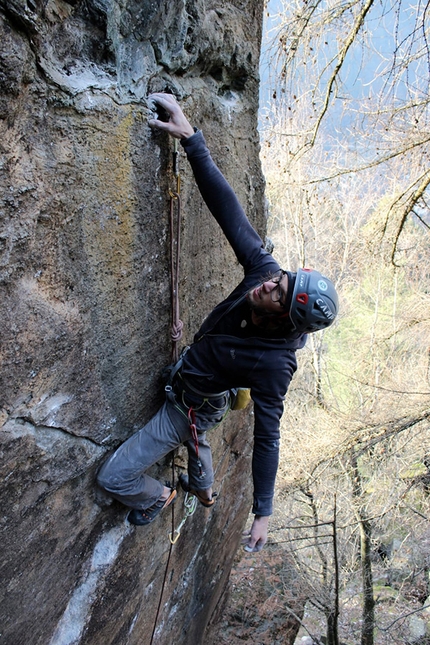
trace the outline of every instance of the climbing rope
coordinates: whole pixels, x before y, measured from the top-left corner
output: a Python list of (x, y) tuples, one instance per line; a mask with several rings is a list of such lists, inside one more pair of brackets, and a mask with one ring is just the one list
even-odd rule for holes
[[(179, 304), (179, 280), (180, 264), (181, 242), (181, 200), (180, 193), (181, 183), (179, 167), (179, 156), (178, 141), (175, 137), (173, 153), (172, 167), (175, 183), (175, 190), (169, 189), (170, 201), (169, 217), (170, 239), (170, 263), (171, 285), (171, 314), (172, 324), (171, 328), (172, 350), (172, 364), (176, 364), (179, 359), (179, 344), (182, 337), (183, 324), (180, 319)], [(171, 485), (175, 488), (175, 457), (176, 451), (174, 451), (172, 457), (172, 480)], [(172, 535), (174, 535), (175, 527), (174, 506), (172, 503)], [(176, 223), (175, 220), (175, 209), (176, 211)]]
[[(181, 209), (180, 186), (179, 160), (178, 141), (174, 138), (173, 165), (173, 173), (176, 180), (176, 191), (169, 190), (170, 198), (170, 211), (169, 215), (170, 235), (170, 257), (171, 279), (171, 295), (172, 317), (171, 337), (172, 339), (172, 362), (175, 363), (179, 360), (179, 343), (182, 337), (183, 324), (179, 315), (179, 275), (181, 240)], [(176, 227), (175, 224), (175, 204), (176, 206)]]
[[(188, 518), (194, 514), (197, 506), (197, 499), (195, 496), (186, 494), (184, 501), (185, 511), (185, 515), (176, 530), (172, 525), (172, 532), (169, 536), (170, 544), (168, 557), (164, 574), (160, 596), (155, 620), (150, 642), (150, 645), (152, 645), (157, 625), (166, 583), (173, 547), (179, 538), (181, 530)], [(174, 517), (172, 512), (172, 521), (174, 521)]]
[[(179, 314), (179, 276), (181, 241), (180, 235), (181, 231), (181, 211), (179, 159), (178, 141), (174, 138), (173, 163), (173, 173), (175, 181), (175, 190), (169, 189), (170, 201), (169, 218), (170, 240), (171, 307), (172, 313), (171, 337), (172, 341), (172, 363), (175, 364), (179, 359), (179, 343), (182, 337), (183, 324)], [(150, 642), (152, 645), (157, 625), (165, 588), (173, 547), (180, 535), (181, 530), (187, 518), (194, 513), (197, 502), (196, 498), (190, 501), (187, 494), (184, 501), (186, 510), (184, 518), (175, 530), (175, 522), (174, 503), (171, 504), (172, 529), (169, 535), (170, 546), (163, 579), (159, 601)], [(172, 456), (172, 476), (171, 487), (175, 487), (175, 450)], [(175, 220), (175, 210), (176, 212), (176, 223)]]

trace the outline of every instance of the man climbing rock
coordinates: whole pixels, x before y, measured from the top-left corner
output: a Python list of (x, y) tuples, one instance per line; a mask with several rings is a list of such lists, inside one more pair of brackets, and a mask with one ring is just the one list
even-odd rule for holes
[(230, 409), (233, 393), (236, 388), (250, 388), (255, 417), (252, 469), (254, 489), (253, 513), (255, 517), (250, 532), (245, 538), (247, 550), (261, 551), (267, 539), (268, 521), (271, 514), (279, 453), (279, 427), (284, 397), (296, 368), (296, 350), (303, 347), (308, 333), (324, 329), (333, 323), (338, 309), (338, 299), (333, 283), (317, 271), (304, 269), (293, 272), (281, 270), (277, 262), (263, 247), (262, 240), (249, 222), (233, 191), (211, 158), (202, 133), (191, 126), (174, 97), (168, 94), (156, 93), (148, 98), (168, 114), (168, 120), (150, 119), (149, 125), (181, 140), (203, 199), (222, 229), (244, 270), (244, 278), (229, 296), (214, 308), (202, 325), (175, 374), (164, 405), (144, 427), (129, 438), (102, 466), (98, 475), (98, 484), (130, 509), (127, 520), (136, 525), (148, 524), (175, 499), (176, 492), (145, 473), (152, 464), (183, 443), (188, 449), (188, 477), (182, 477), (182, 487), (192, 492), (203, 505), (208, 507), (214, 504), (212, 458), (206, 432), (220, 423)]

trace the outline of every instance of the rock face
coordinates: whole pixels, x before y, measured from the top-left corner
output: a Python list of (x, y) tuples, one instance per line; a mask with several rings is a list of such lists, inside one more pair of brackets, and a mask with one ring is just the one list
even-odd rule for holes
[[(169, 191), (177, 185), (172, 173), (172, 142), (146, 125), (150, 111), (145, 99), (150, 91), (173, 91), (196, 127), (202, 127), (215, 159), (234, 187), (252, 222), (264, 234), (263, 182), (257, 153), (258, 66), (263, 0), (232, 0), (228, 2), (147, 0), (0, 0), (0, 80), (1, 218), (0, 241), (1, 350), (0, 426), (2, 479), (0, 632), (3, 645), (135, 645), (203, 644), (205, 628), (223, 592), (250, 503), (250, 449), (252, 433), (252, 411), (233, 413), (212, 436), (219, 501), (214, 509), (198, 508), (185, 524), (169, 558), (170, 510), (143, 530), (124, 523), (125, 509), (100, 495), (93, 486), (96, 469), (110, 451), (150, 418), (164, 398), (160, 372), (170, 360), (170, 306), (168, 225)], [(213, 305), (227, 294), (242, 273), (233, 255), (203, 204), (183, 155), (179, 161), (183, 210), (180, 293), (185, 345)], [(158, 477), (171, 478), (170, 459), (153, 467)], [(173, 520), (177, 527), (185, 514), (180, 493)], [(177, 467), (185, 466), (181, 452), (176, 457)]]

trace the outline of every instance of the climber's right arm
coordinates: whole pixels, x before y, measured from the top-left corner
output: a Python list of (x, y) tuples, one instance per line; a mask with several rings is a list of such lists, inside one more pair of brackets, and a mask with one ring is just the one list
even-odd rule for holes
[(194, 134), (194, 129), (188, 121), (183, 113), (174, 96), (170, 94), (162, 93), (153, 93), (147, 99), (159, 105), (169, 114), (169, 121), (163, 121), (159, 119), (150, 119), (149, 122), (150, 127), (168, 132), (172, 137), (180, 139), (186, 139)]

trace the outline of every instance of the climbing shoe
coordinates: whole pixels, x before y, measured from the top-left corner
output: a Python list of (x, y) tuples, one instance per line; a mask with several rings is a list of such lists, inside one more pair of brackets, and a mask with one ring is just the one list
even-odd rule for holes
[(192, 489), (189, 484), (189, 480), (187, 475), (181, 473), (179, 476), (179, 481), (181, 486), (184, 491), (196, 497), (199, 502), (204, 506), (208, 508), (214, 505), (217, 495), (216, 491), (212, 493), (212, 497), (210, 500), (202, 495), (203, 491), (199, 491)]
[(138, 510), (140, 509), (135, 509), (131, 510), (127, 517), (129, 522), (135, 525), (145, 525), (151, 523), (162, 510), (174, 502), (177, 495), (176, 489), (172, 489), (168, 499), (160, 499), (146, 509)]

